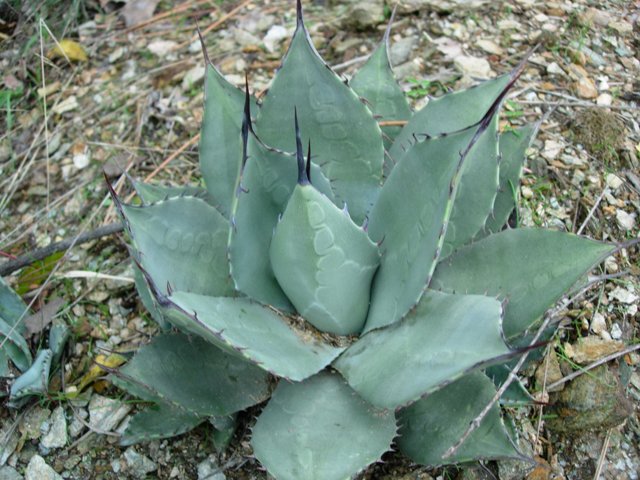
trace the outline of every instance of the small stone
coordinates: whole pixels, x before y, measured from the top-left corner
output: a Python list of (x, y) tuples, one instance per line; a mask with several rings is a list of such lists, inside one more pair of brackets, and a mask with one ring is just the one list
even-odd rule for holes
[(590, 99), (596, 98), (598, 96), (598, 92), (593, 81), (587, 77), (583, 77), (578, 80), (573, 84), (576, 92), (581, 98)]
[(98, 430), (105, 431), (109, 431), (116, 427), (131, 410), (131, 406), (124, 403), (119, 400), (109, 398), (98, 395), (93, 395), (88, 406), (90, 420), (89, 422), (91, 426)]
[(490, 54), (499, 55), (504, 55), (504, 50), (498, 44), (491, 40), (485, 39), (481, 39), (476, 42), (476, 45), (484, 51)]
[(263, 43), (266, 49), (270, 52), (275, 52), (277, 48), (282, 42), (285, 39), (289, 36), (289, 32), (284, 26), (278, 25), (274, 25), (269, 28), (267, 33), (263, 39)]
[(616, 261), (615, 257), (611, 256), (606, 258), (604, 264), (605, 268), (608, 273), (615, 273), (619, 271), (619, 267)]
[(476, 79), (486, 79), (495, 76), (495, 74), (491, 69), (489, 62), (483, 58), (462, 55), (455, 58), (454, 61), (455, 66), (466, 76)]
[(634, 228), (636, 220), (636, 214), (634, 213), (629, 214), (625, 211), (619, 208), (616, 212), (616, 219), (618, 226), (622, 229), (626, 231), (632, 230)]
[(529, 199), (533, 198), (534, 194), (533, 190), (530, 187), (526, 186), (522, 186), (521, 189), (521, 193), (524, 199)]
[(204, 78), (206, 67), (199, 65), (194, 67), (187, 71), (182, 81), (182, 86), (184, 89), (188, 89), (194, 86)]
[(16, 449), (20, 440), (20, 434), (17, 429), (12, 427), (11, 422), (5, 422), (4, 425), (0, 426), (0, 438), (4, 440), (0, 445), (0, 465), (4, 465)]
[(638, 295), (637, 295), (630, 291), (624, 288), (618, 286), (614, 290), (609, 293), (609, 299), (615, 299), (623, 303), (627, 304), (631, 304), (635, 302), (639, 299)]
[(559, 66), (557, 62), (553, 62), (548, 65), (547, 64), (546, 70), (547, 74), (554, 75), (564, 75), (565, 73), (563, 69)]
[(158, 57), (162, 58), (166, 56), (178, 47), (178, 43), (174, 41), (168, 40), (156, 40), (147, 45), (147, 49), (152, 53)]
[(79, 105), (77, 99), (75, 95), (71, 95), (56, 105), (52, 108), (52, 112), (56, 114), (62, 114), (76, 109)]
[[(549, 352), (539, 364), (535, 372), (536, 385), (541, 389), (542, 387), (553, 383), (563, 378), (563, 375), (556, 355), (554, 350), (550, 350)], [(562, 390), (565, 384), (561, 384), (553, 389), (547, 390), (551, 392)]]
[(621, 20), (617, 20), (609, 23), (608, 27), (614, 30), (621, 35), (625, 35), (633, 32), (633, 27), (631, 23)]
[(67, 444), (67, 424), (64, 409), (60, 406), (53, 411), (50, 419), (51, 427), (45, 436), (41, 439), (41, 444), (45, 449), (62, 448)]
[(598, 96), (596, 100), (597, 105), (604, 106), (609, 106), (612, 104), (613, 98), (611, 94), (607, 93), (603, 93), (599, 95)]
[(633, 405), (625, 396), (621, 381), (616, 372), (604, 365), (591, 370), (588, 374), (582, 375), (576, 378), (567, 385), (564, 390), (551, 396), (552, 407), (549, 412), (549, 418), (546, 422), (547, 427), (558, 432), (578, 432), (592, 430), (604, 430), (615, 427), (623, 423), (633, 411)]
[(372, 28), (384, 21), (384, 2), (379, 0), (353, 0), (346, 2), (348, 6), (347, 10), (342, 22), (346, 26), (351, 26), (357, 29), (365, 29)]
[(606, 325), (606, 319), (602, 314), (598, 312), (599, 313), (595, 313), (590, 323), (590, 328), (594, 333), (599, 334), (604, 331), (606, 331), (607, 326)]
[(209, 456), (208, 458), (198, 464), (197, 468), (198, 476), (198, 480), (225, 480), (226, 477), (217, 464), (213, 456)]
[(593, 336), (588, 336), (580, 339), (574, 344), (567, 343), (564, 347), (566, 355), (577, 364), (587, 364), (600, 359), (610, 354), (618, 352), (624, 348), (624, 344), (621, 341), (607, 340)]
[(38, 439), (42, 434), (44, 425), (51, 415), (51, 410), (37, 406), (27, 412), (20, 426), (20, 431), (25, 435), (27, 439)]
[(118, 47), (113, 50), (113, 51), (108, 57), (109, 64), (110, 63), (114, 63), (121, 58), (124, 54), (124, 48), (122, 47)]
[(414, 35), (410, 35), (401, 39), (399, 41), (392, 43), (389, 53), (391, 65), (397, 65), (403, 63), (409, 59), (419, 40), (418, 36)]
[(612, 173), (608, 173), (605, 180), (606, 181), (606, 185), (612, 189), (612, 190), (616, 190), (623, 184), (623, 180), (621, 179), (616, 175)]
[(547, 160), (551, 161), (555, 159), (560, 153), (563, 150), (564, 146), (563, 144), (557, 141), (553, 140), (546, 140), (541, 155)]
[(157, 465), (147, 457), (136, 452), (135, 447), (129, 447), (124, 453), (124, 458), (131, 475), (136, 478), (145, 478), (147, 474), (156, 470), (157, 469)]
[(28, 464), (25, 474), (25, 480), (62, 480), (63, 478), (49, 466), (41, 456), (36, 454), (31, 459)]
[(611, 335), (612, 339), (616, 340), (620, 340), (622, 337), (622, 331), (618, 323), (614, 323), (612, 326), (611, 331)]
[(23, 480), (24, 477), (20, 474), (19, 474), (17, 470), (12, 467), (7, 465), (7, 466), (0, 467), (0, 480)]

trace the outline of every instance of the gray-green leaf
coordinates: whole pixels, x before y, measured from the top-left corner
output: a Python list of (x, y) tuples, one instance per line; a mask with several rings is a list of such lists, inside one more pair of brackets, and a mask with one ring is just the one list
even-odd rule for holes
[(323, 372), (300, 383), (292, 384), (281, 382), (255, 425), (251, 442), (257, 459), (278, 480), (342, 480), (350, 478), (359, 471), (377, 460), (389, 449), (396, 432), (395, 418), (392, 413), (377, 410), (358, 397), (337, 374)]
[(464, 377), (406, 408), (399, 412), (400, 434), (398, 445), (401, 451), (416, 462), (427, 465), (437, 465), (468, 462), (483, 459), (489, 459), (521, 457), (509, 436), (500, 415), (500, 407), (495, 403), (477, 428), (461, 446), (453, 456), (442, 458), (443, 454), (460, 439), (470, 423), (491, 400), (497, 391), (491, 381), (481, 372), (474, 372)]
[[(354, 75), (349, 84), (357, 94), (366, 99), (374, 115), (381, 121), (407, 120), (411, 117), (412, 113), (405, 96), (395, 79), (389, 60), (388, 51), (388, 34), (385, 34), (385, 38), (358, 72)], [(390, 148), (401, 129), (401, 126), (382, 126), (382, 131), (385, 148)], [(390, 173), (391, 167), (387, 168), (387, 162), (385, 157), (385, 174)]]
[[(214, 66), (208, 63), (206, 67), (205, 88), (205, 101), (199, 148), (200, 167), (208, 191), (215, 205), (228, 218), (235, 193), (234, 189), (242, 161), (242, 149), (241, 128), (245, 98), (245, 93), (238, 89), (227, 81), (217, 70)], [(257, 108), (255, 100), (251, 99), (253, 108)]]
[(227, 250), (228, 222), (216, 209), (200, 198), (188, 197), (175, 197), (146, 206), (121, 205), (122, 211), (140, 257), (140, 262), (159, 288), (166, 293), (169, 284), (172, 290), (190, 291), (203, 294), (224, 296), (233, 294), (234, 290), (229, 273)]
[(270, 256), (273, 271), (283, 290), (301, 315), (310, 323), (322, 331), (340, 335), (358, 334), (362, 329), (368, 312), (372, 278), (379, 264), (380, 257), (377, 246), (371, 241), (364, 230), (353, 223), (346, 213), (338, 208), (310, 184), (296, 186), (281, 220), (277, 226), (271, 243)]
[(297, 110), (304, 146), (310, 140), (314, 148), (315, 160), (331, 181), (338, 202), (347, 204), (354, 220), (359, 224), (364, 220), (376, 197), (382, 177), (383, 151), (381, 131), (371, 113), (354, 92), (325, 64), (316, 51), (300, 18), (288, 52), (263, 102), (256, 124), (256, 130), (261, 139), (268, 145), (291, 152), (296, 150), (294, 132), (286, 126), (293, 125), (294, 106)]
[(540, 229), (513, 229), (491, 235), (473, 244), (464, 247), (437, 265), (430, 288), (451, 292), (485, 294), (494, 296), (506, 301), (503, 327), (507, 338), (521, 334), (525, 331), (584, 274), (614, 251), (614, 245), (595, 241), (563, 232)]
[(502, 339), (501, 330), (501, 304), (493, 298), (477, 295), (452, 295), (428, 291), (414, 309), (401, 321), (391, 326), (368, 333), (345, 351), (334, 364), (356, 391), (369, 402), (381, 408), (394, 408), (411, 403), (426, 394), (434, 391), (471, 370), (508, 355), (510, 351)]
[[(242, 188), (238, 188), (236, 208), (232, 215), (233, 228), (229, 232), (229, 253), (231, 272), (237, 289), (252, 298), (262, 303), (271, 305), (282, 310), (291, 311), (292, 307), (286, 296), (282, 291), (274, 275), (269, 258), (269, 247), (279, 217), (284, 211), (297, 181), (297, 171), (296, 160), (294, 156), (268, 148), (250, 133), (248, 140), (248, 159), (242, 175)], [(316, 165), (311, 165), (311, 174), (313, 184), (329, 198), (333, 196), (329, 182)]]
[(246, 358), (276, 375), (294, 380), (302, 380), (321, 370), (333, 360), (343, 349), (330, 346), (311, 336), (295, 331), (283, 317), (275, 311), (244, 298), (212, 297), (181, 292), (177, 292), (164, 301), (169, 302), (167, 312), (175, 325), (192, 332), (221, 347), (238, 352)]
[(128, 363), (112, 376), (113, 383), (146, 400), (161, 403), (166, 403), (193, 415), (209, 416), (230, 414), (261, 402), (269, 396), (269, 378), (266, 372), (249, 362), (226, 353), (199, 337), (192, 337), (179, 333), (157, 335), (149, 344), (142, 347)]

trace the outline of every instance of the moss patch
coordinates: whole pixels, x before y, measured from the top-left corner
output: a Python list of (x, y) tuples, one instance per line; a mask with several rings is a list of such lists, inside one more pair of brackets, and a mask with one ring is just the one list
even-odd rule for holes
[(618, 152), (623, 149), (626, 132), (624, 125), (616, 115), (608, 111), (601, 109), (584, 109), (579, 111), (571, 125), (571, 131), (576, 143), (582, 144), (590, 154), (603, 161), (605, 164), (620, 167)]

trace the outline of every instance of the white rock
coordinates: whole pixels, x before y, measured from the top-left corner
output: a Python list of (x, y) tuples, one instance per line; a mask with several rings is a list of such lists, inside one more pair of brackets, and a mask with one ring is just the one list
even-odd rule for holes
[(627, 315), (631, 316), (632, 317), (636, 315), (638, 311), (638, 305), (634, 304), (627, 306)]
[(78, 169), (83, 169), (87, 167), (89, 165), (90, 161), (90, 156), (88, 152), (81, 152), (73, 155), (73, 158), (72, 158), (74, 166)]
[(174, 41), (168, 40), (156, 40), (147, 45), (147, 49), (152, 53), (160, 58), (164, 57), (178, 47), (178, 43)]
[(184, 89), (188, 89), (204, 78), (206, 69), (206, 66), (199, 65), (194, 67), (187, 71), (182, 81), (182, 86)]
[(454, 61), (455, 66), (466, 76), (473, 77), (471, 78), (486, 79), (495, 76), (495, 74), (491, 69), (489, 62), (483, 58), (462, 55), (455, 58)]
[(527, 199), (531, 199), (532, 198), (534, 194), (531, 188), (527, 186), (522, 186), (521, 189), (521, 193), (523, 197)]
[(29, 462), (25, 474), (25, 480), (61, 480), (64, 478), (57, 473), (50, 467), (40, 455), (34, 455)]
[(65, 113), (76, 109), (79, 105), (75, 96), (76, 95), (72, 95), (67, 98), (61, 102), (57, 104), (52, 108), (52, 112), (59, 114)]
[(604, 106), (610, 106), (612, 103), (613, 98), (611, 94), (607, 93), (602, 93), (597, 97), (596, 101), (597, 105)]
[(592, 331), (597, 334), (600, 334), (604, 331), (606, 331), (606, 321), (604, 316), (600, 313), (595, 313), (591, 321), (590, 326)]
[(546, 66), (546, 72), (551, 75), (564, 75), (565, 73), (563, 69), (561, 68), (557, 62), (553, 62)]
[(208, 458), (198, 464), (197, 468), (198, 476), (198, 480), (225, 480), (225, 475), (221, 472), (219, 467), (216, 462), (214, 457), (210, 455)]
[(499, 55), (503, 55), (504, 51), (498, 44), (491, 40), (481, 39), (476, 42), (477, 46), (486, 52), (492, 54)]
[(266, 49), (270, 52), (274, 52), (279, 45), (284, 39), (288, 37), (289, 33), (285, 27), (280, 25), (273, 25), (268, 31), (263, 39), (263, 43)]
[(611, 335), (612, 339), (617, 340), (619, 340), (622, 336), (622, 331), (618, 323), (614, 323), (612, 326), (611, 331)]
[(157, 469), (157, 465), (147, 457), (136, 452), (134, 447), (129, 447), (124, 453), (124, 457), (131, 475), (136, 478), (146, 478), (147, 474), (156, 470)]
[(616, 212), (616, 220), (620, 228), (627, 231), (634, 229), (636, 218), (635, 212), (630, 214), (625, 211), (619, 208)]
[(606, 177), (606, 182), (607, 186), (614, 190), (616, 190), (623, 184), (623, 180), (621, 179), (616, 175), (612, 173), (609, 173)]
[(131, 410), (131, 406), (123, 403), (119, 400), (109, 398), (98, 395), (93, 395), (88, 407), (90, 419), (89, 423), (94, 428), (98, 430), (107, 431), (111, 430), (119, 424), (122, 420)]
[(60, 406), (53, 411), (50, 420), (51, 426), (46, 435), (42, 438), (41, 443), (42, 446), (48, 449), (64, 447), (67, 443), (67, 424), (64, 409)]
[(606, 271), (610, 273), (615, 273), (619, 271), (619, 267), (616, 260), (614, 256), (610, 256), (606, 258), (604, 263)]
[(542, 150), (541, 155), (546, 159), (550, 161), (555, 159), (560, 153), (563, 150), (564, 146), (563, 144), (554, 140), (546, 140), (544, 145), (544, 149)]
[(615, 299), (623, 303), (630, 304), (635, 302), (640, 298), (635, 294), (628, 290), (618, 286), (608, 295), (610, 299)]

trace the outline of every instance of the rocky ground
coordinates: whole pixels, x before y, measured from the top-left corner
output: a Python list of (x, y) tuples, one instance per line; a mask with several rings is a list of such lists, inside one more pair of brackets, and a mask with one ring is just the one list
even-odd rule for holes
[[(179, 184), (197, 179), (197, 139), (202, 113), (204, 63), (194, 34), (197, 21), (204, 32), (210, 58), (234, 83), (241, 84), (247, 71), (254, 91), (266, 89), (295, 25), (295, 5), (287, 0), (228, 2), (194, 0), (178, 3), (153, 0), (72, 0), (64, 3), (45, 0), (38, 2), (0, 2), (0, 110), (0, 253), (9, 259), (115, 221), (101, 172), (116, 182), (125, 168), (134, 177)], [(617, 242), (638, 238), (640, 209), (639, 10), (635, 2), (594, 0), (518, 0), (504, 3), (475, 0), (401, 0), (391, 33), (391, 58), (399, 81), (418, 109), (428, 98), (508, 71), (535, 45), (539, 45), (506, 105), (503, 126), (538, 120), (547, 113), (530, 154), (522, 186), (519, 219), (524, 225), (541, 225)], [(59, 372), (52, 378), (48, 395), (15, 411), (0, 402), (0, 479), (90, 479), (128, 478), (225, 479), (266, 478), (250, 455), (246, 424), (240, 428), (226, 453), (215, 454), (210, 430), (203, 426), (182, 437), (125, 448), (118, 446), (118, 434), (137, 404), (106, 382), (93, 366), (97, 356), (108, 362), (111, 351), (131, 352), (157, 331), (138, 301), (132, 285), (132, 271), (121, 239), (107, 235), (13, 273), (5, 278), (41, 315), (28, 332), (34, 352), (43, 342), (50, 324), (65, 323), (73, 332)], [(541, 360), (520, 374), (540, 404), (509, 410), (520, 432), (519, 446), (537, 462), (492, 462), (463, 469), (430, 469), (412, 465), (391, 454), (360, 476), (364, 479), (551, 479), (637, 479), (640, 471), (640, 376), (638, 372), (640, 258), (637, 246), (622, 250), (591, 275), (600, 279), (575, 300), (556, 309), (561, 326)], [(318, 50), (339, 73), (350, 76), (380, 40), (391, 8), (380, 0), (329, 2), (305, 2), (307, 24)], [(0, 379), (0, 394), (6, 393), (13, 379)]]

